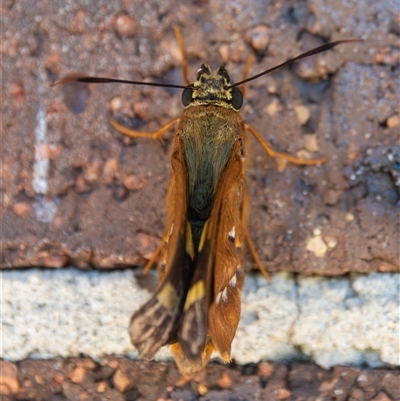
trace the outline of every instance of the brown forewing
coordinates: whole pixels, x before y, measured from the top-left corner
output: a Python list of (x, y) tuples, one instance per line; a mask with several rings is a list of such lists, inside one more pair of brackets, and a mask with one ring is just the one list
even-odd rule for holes
[(239, 271), (242, 261), (242, 246), (244, 233), (242, 225), (243, 196), (246, 189), (244, 171), (244, 140), (240, 136), (236, 141), (228, 164), (223, 174), (217, 193), (211, 215), (210, 226), (210, 241), (214, 246), (213, 286), (212, 290), (213, 296), (208, 314), (209, 326), (208, 331), (215, 348), (225, 362), (230, 361), (231, 345), (239, 322), (241, 309), (240, 294), (244, 276)]

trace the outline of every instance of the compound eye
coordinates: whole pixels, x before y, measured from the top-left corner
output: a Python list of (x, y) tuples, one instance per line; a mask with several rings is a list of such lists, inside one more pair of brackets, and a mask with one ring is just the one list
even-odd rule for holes
[(182, 93), (182, 102), (185, 107), (189, 106), (192, 101), (193, 88), (185, 88)]
[(235, 110), (239, 110), (241, 107), (243, 103), (243, 96), (240, 90), (236, 87), (235, 86), (232, 90), (232, 96), (231, 103), (233, 107)]

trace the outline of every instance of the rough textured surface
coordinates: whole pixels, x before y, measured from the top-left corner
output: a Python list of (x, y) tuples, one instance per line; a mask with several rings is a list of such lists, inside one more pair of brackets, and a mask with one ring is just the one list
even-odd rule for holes
[(180, 25), (185, 38), (191, 79), (201, 62), (208, 62), (214, 67), (224, 61), (234, 80), (241, 79), (246, 58), (253, 51), (258, 57), (250, 72), (259, 72), (324, 41), (353, 37), (366, 39), (366, 43), (345, 45), (323, 55), (304, 61), (290, 71), (286, 70), (262, 78), (249, 85), (242, 114), (276, 149), (308, 157), (328, 156), (331, 161), (321, 166), (303, 167), (289, 165), (279, 171), (254, 140), (249, 141), (250, 155), (248, 177), (252, 206), (249, 228), (263, 262), (269, 270), (337, 275), (350, 271), (399, 271), (398, 220), (400, 153), (398, 139), (399, 4), (398, 0), (370, 2), (346, 1), (331, 2), (313, 1), (286, 2), (238, 1), (227, 4), (215, 1), (198, 1), (188, 4), (172, 0), (141, 2), (137, 1), (57, 2), (46, 0), (35, 2), (9, 0), (2, 4), (2, 141), (1, 194), (2, 198), (1, 263), (2, 267), (24, 267), (33, 265), (59, 267), (67, 265), (109, 267), (140, 264), (154, 249), (163, 230), (164, 204), (169, 167), (168, 137), (165, 145), (148, 140), (126, 140), (108, 124), (111, 115), (136, 128), (154, 130), (181, 112), (180, 94), (163, 89), (113, 85), (48, 87), (57, 79), (73, 72), (89, 73), (93, 75), (180, 83), (179, 55), (172, 27)]
[[(233, 2), (157, 0), (142, 1), (49, 1), (4, 0), (1, 4), (1, 158), (0, 263), (3, 268), (42, 266), (57, 268), (66, 266), (111, 268), (142, 264), (158, 244), (164, 221), (164, 201), (169, 168), (169, 146), (173, 133), (167, 134), (165, 143), (125, 139), (107, 123), (112, 116), (137, 129), (154, 130), (181, 112), (180, 94), (169, 90), (111, 85), (48, 88), (53, 81), (73, 72), (141, 80), (180, 83), (179, 55), (172, 27), (180, 26), (185, 37), (191, 80), (202, 61), (215, 67), (224, 62), (234, 81), (241, 79), (246, 58), (252, 52), (258, 57), (251, 70), (254, 74), (325, 41), (353, 37), (366, 39), (364, 44), (347, 45), (249, 84), (242, 115), (278, 150), (305, 157), (329, 156), (329, 164), (313, 167), (286, 166), (269, 159), (255, 141), (249, 139), (248, 181), (252, 204), (249, 228), (263, 262), (269, 270), (336, 276), (348, 272), (399, 271), (399, 192), (400, 160), (398, 139), (400, 126), (398, 73), (399, 69), (400, 1), (363, 2), (352, 0), (329, 2), (320, 0), (282, 1), (238, 0)], [(328, 372), (314, 365), (269, 363), (233, 368), (210, 365), (199, 379), (183, 386), (173, 364), (144, 363), (109, 357), (96, 362), (90, 359), (23, 360), (17, 363), (1, 362), (0, 388), (1, 400), (128, 400), (312, 400), (387, 401), (400, 399), (399, 371), (337, 367)], [(302, 313), (289, 337), (298, 348), (281, 341), (279, 352), (303, 352), (326, 367), (338, 361), (357, 341), (363, 349), (372, 343), (371, 354), (349, 352), (356, 364), (395, 360), (399, 352), (387, 350), (385, 341), (393, 341), (391, 326), (384, 324), (399, 315), (390, 313), (390, 292), (379, 297), (363, 293), (361, 282), (371, 289), (369, 279), (353, 277), (330, 282), (304, 278), (297, 280), (297, 296), (283, 285), (268, 291), (270, 301), (275, 300), (293, 320)], [(97, 334), (97, 351), (110, 334), (126, 345), (126, 322), (134, 306), (124, 309), (135, 296), (145, 297), (144, 291), (122, 300), (109, 285), (114, 311), (93, 322), (92, 315), (104, 294), (94, 293), (78, 314), (74, 304), (81, 305), (76, 292), (66, 291), (64, 300), (53, 286), (45, 299), (65, 308), (53, 319), (60, 323), (58, 328), (69, 327), (71, 314), (82, 326), (75, 333), (61, 333), (75, 353), (77, 340), (89, 349), (88, 340)], [(24, 339), (43, 346), (53, 342), (54, 332), (42, 339), (30, 324), (38, 317), (49, 323), (48, 304), (44, 303), (24, 316), (4, 302), (4, 330), (25, 323)], [(254, 297), (254, 305), (243, 321), (255, 331), (270, 310)], [(341, 315), (363, 328), (345, 341), (334, 333), (349, 327)], [(318, 325), (306, 336), (315, 313), (332, 330), (329, 334)], [(363, 326), (363, 313), (381, 309), (373, 325)], [(35, 281), (32, 296), (41, 296), (41, 281)], [(324, 354), (325, 335), (331, 335), (331, 350)], [(3, 346), (12, 344), (12, 337), (3, 336)], [(89, 278), (80, 285), (95, 289)], [(119, 315), (121, 330), (113, 329)], [(248, 349), (257, 340), (246, 338)], [(327, 294), (323, 301), (310, 295)], [(71, 276), (72, 289), (80, 286)], [(266, 290), (256, 285), (259, 296)], [(149, 288), (156, 284), (143, 280)], [(88, 332), (88, 323), (96, 325)]]
[[(301, 359), (314, 361), (324, 368), (340, 365), (367, 366), (373, 367), (400, 366), (398, 295), (400, 278), (398, 274), (383, 273), (337, 278), (297, 277), (289, 273), (277, 273), (272, 276), (272, 285), (268, 285), (261, 275), (248, 275), (242, 294), (242, 310), (240, 324), (232, 346), (232, 357), (236, 363), (245, 364), (267, 360), (276, 361)], [(74, 357), (82, 354), (97, 358), (112, 354), (137, 356), (130, 343), (127, 328), (130, 315), (149, 297), (156, 283), (155, 276), (135, 277), (131, 270), (116, 272), (83, 272), (76, 269), (64, 269), (60, 271), (42, 271), (38, 270), (2, 272), (3, 289), (2, 356), (7, 359), (20, 360), (30, 357)], [(166, 347), (157, 356), (158, 361), (171, 358)]]
[[(24, 360), (13, 367), (16, 372), (8, 381), (20, 386), (14, 392), (3, 386), (0, 390), (4, 401), (18, 400), (53, 401), (75, 400), (100, 401), (218, 401), (314, 401), (318, 400), (331, 401), (353, 400), (374, 401), (394, 401), (400, 399), (399, 383), (400, 375), (399, 371), (381, 370), (370, 370), (341, 367), (328, 371), (313, 365), (296, 363), (289, 366), (276, 363), (264, 363), (242, 367), (210, 364), (206, 370), (190, 381), (181, 380), (175, 366), (170, 363), (146, 363), (114, 357), (107, 357), (97, 361), (87, 358), (56, 359), (52, 361), (44, 360)], [(5, 362), (0, 362), (1, 369)]]

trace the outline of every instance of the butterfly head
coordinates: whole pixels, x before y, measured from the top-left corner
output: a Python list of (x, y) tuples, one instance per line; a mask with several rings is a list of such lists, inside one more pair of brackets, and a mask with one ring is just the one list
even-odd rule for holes
[(215, 105), (235, 110), (239, 110), (243, 102), (243, 95), (237, 87), (231, 87), (230, 79), (229, 75), (224, 66), (220, 66), (215, 75), (211, 73), (211, 69), (208, 65), (202, 64), (198, 71), (197, 78), (193, 84), (184, 89), (182, 96), (182, 101), (185, 107), (204, 105)]

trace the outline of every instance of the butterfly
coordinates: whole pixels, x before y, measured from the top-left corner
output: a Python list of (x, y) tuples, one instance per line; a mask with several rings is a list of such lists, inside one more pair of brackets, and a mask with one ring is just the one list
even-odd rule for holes
[[(245, 133), (250, 132), (271, 157), (280, 157), (297, 164), (316, 164), (326, 162), (327, 158), (304, 160), (274, 151), (265, 141), (255, 128), (245, 122), (238, 112), (243, 102), (244, 84), (301, 59), (330, 49), (340, 44), (360, 41), (355, 39), (348, 39), (329, 43), (309, 51), (249, 78), (247, 76), (251, 61), (246, 64), (245, 77), (242, 81), (232, 84), (227, 70), (221, 65), (214, 75), (209, 66), (204, 64), (199, 67), (195, 83), (188, 84), (186, 58), (182, 64), (185, 86), (92, 77), (69, 77), (55, 83), (80, 82), (104, 83), (113, 82), (180, 88), (182, 92), (183, 113), (152, 134), (131, 130), (112, 120), (111, 124), (119, 131), (133, 137), (161, 138), (164, 132), (176, 125), (176, 131), (171, 152), (171, 169), (166, 203), (167, 207), (167, 218), (163, 239), (147, 266), (148, 268), (159, 258), (159, 286), (154, 295), (131, 316), (129, 327), (130, 339), (142, 359), (151, 360), (162, 346), (169, 345), (180, 372), (185, 376), (192, 376), (204, 367), (215, 350), (225, 363), (231, 361), (231, 346), (239, 323), (241, 306), (240, 293), (244, 281), (243, 262), (243, 248), (246, 241), (258, 266), (269, 281), (268, 275), (261, 264), (247, 230), (249, 203), (245, 174), (246, 150)], [(176, 28), (175, 33), (183, 55), (183, 41), (180, 31)]]

